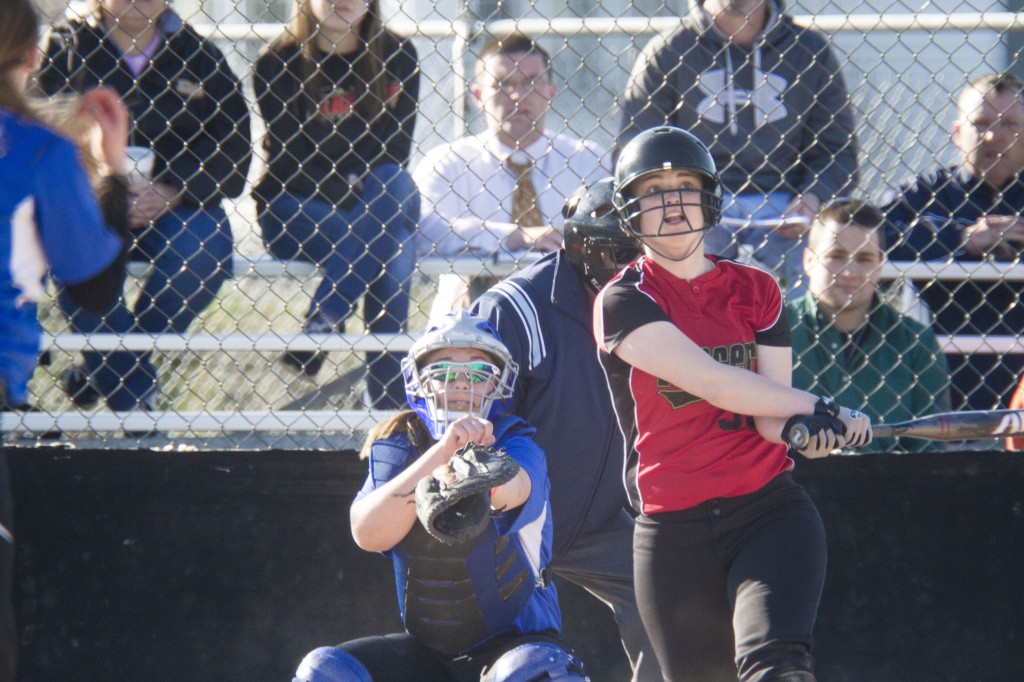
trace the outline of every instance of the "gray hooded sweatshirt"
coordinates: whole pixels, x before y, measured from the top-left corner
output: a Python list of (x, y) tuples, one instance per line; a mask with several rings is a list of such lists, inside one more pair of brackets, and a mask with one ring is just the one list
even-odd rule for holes
[(687, 21), (673, 33), (652, 39), (636, 62), (625, 95), (619, 148), (641, 131), (660, 125), (673, 125), (690, 131), (710, 147), (727, 194), (786, 192), (795, 194), (810, 191), (824, 201), (847, 193), (857, 178), (857, 151), (853, 111), (840, 69), (824, 35), (797, 26), (783, 12), (782, 0), (770, 0), (770, 17), (765, 29), (750, 47), (731, 45), (714, 26), (702, 6), (696, 6)]

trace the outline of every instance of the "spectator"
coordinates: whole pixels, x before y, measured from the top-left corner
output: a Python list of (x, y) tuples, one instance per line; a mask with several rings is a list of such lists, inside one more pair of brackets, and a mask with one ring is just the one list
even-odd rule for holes
[[(102, 85), (112, 88), (123, 97), (133, 121), (131, 143), (152, 149), (155, 159), (150, 182), (132, 186), (133, 202), (129, 217), (135, 236), (131, 258), (151, 263), (153, 268), (132, 309), (122, 299), (100, 316), (90, 313), (65, 296), (60, 300), (76, 331), (86, 333), (183, 333), (213, 299), (223, 282), (230, 276), (233, 244), (229, 221), (220, 201), (242, 193), (251, 153), (248, 110), (238, 82), (219, 50), (200, 36), (166, 5), (166, 1), (95, 0), (88, 16), (74, 16), (51, 33), (39, 82), (46, 94), (70, 91), (85, 92)], [(85, 408), (103, 396), (110, 408), (121, 410), (152, 406), (157, 388), (156, 374), (148, 354), (86, 352), (84, 367), (74, 367), (64, 376), (64, 385), (75, 403)]]
[[(788, 304), (794, 362), (793, 385), (813, 393), (833, 396), (837, 401), (867, 414), (873, 421), (896, 422), (949, 410), (949, 378), (945, 360), (933, 331), (902, 315), (879, 298), (878, 285), (885, 256), (882, 242), (884, 217), (877, 208), (855, 200), (839, 200), (825, 207), (810, 228), (804, 261), (808, 290), (804, 297)], [(879, 438), (870, 445), (874, 451), (900, 450), (917, 451), (940, 449), (937, 441)]]
[(597, 291), (624, 266), (639, 256), (638, 243), (623, 231), (612, 208), (613, 180), (608, 178), (578, 189), (566, 202), (564, 212), (565, 246), (486, 291), (473, 305), (473, 310), (492, 321), (521, 370), (509, 407), (511, 413), (521, 416), (537, 428), (535, 440), (547, 455), (554, 522), (554, 554), (550, 569), (557, 575), (588, 590), (612, 608), (636, 680), (661, 680), (661, 675), (637, 610), (633, 586), (632, 553), (633, 518), (624, 510), (627, 502), (622, 482), (624, 440), (617, 427), (610, 394), (598, 360), (592, 327), (592, 308)]
[[(730, 259), (752, 260), (775, 274), (793, 299), (803, 292), (801, 255), (805, 232), (822, 202), (847, 192), (857, 179), (857, 146), (852, 109), (838, 62), (823, 35), (795, 25), (785, 12), (782, 0), (699, 0), (693, 4), (690, 20), (670, 35), (652, 40), (636, 63), (625, 96), (620, 148), (642, 130), (665, 124), (686, 129), (708, 144), (722, 178), (724, 194), (723, 223), (706, 235), (706, 250)], [(781, 227), (739, 227), (747, 221), (784, 222)]]
[[(610, 173), (610, 161), (599, 145), (548, 130), (544, 124), (558, 88), (551, 78), (550, 56), (532, 38), (521, 34), (487, 40), (478, 58), (471, 95), (484, 114), (486, 131), (431, 149), (413, 172), (424, 202), (419, 238), (420, 251), (450, 257), (468, 252), (485, 256), (557, 251), (562, 243), (560, 211), (565, 199), (583, 182), (593, 182)], [(455, 275), (444, 275), (440, 281), (438, 312), (467, 304), (469, 281)]]
[[(1020, 175), (1024, 167), (1024, 100), (1024, 83), (1009, 74), (988, 74), (973, 81), (961, 92), (951, 137), (960, 157), (959, 165), (937, 169), (901, 186), (887, 202), (886, 213), (893, 230), (888, 241), (894, 245), (889, 257), (895, 260), (956, 261), (975, 262), (986, 259), (1009, 261), (1019, 258), (1024, 242), (1024, 184)], [(938, 335), (1007, 335), (1018, 337), (1024, 330), (1024, 306), (1019, 305), (1019, 282), (969, 280), (933, 280), (914, 282), (935, 317), (934, 329)], [(995, 409), (1010, 394), (1024, 367), (1024, 354), (1002, 356), (975, 352), (971, 355), (949, 354), (953, 409)], [(944, 266), (935, 264), (936, 272)]]
[[(403, 366), (410, 410), (403, 412), (373, 428), (362, 453), (369, 458), (370, 473), (351, 507), (352, 534), (359, 546), (368, 551), (383, 552), (392, 558), (405, 633), (363, 638), (332, 648), (319, 648), (305, 658), (296, 674), (297, 682), (327, 682), (347, 680), (450, 682), (485, 679), (501, 682), (516, 679), (584, 680), (581, 666), (558, 639), (561, 620), (555, 588), (542, 577), (551, 555), (551, 519), (544, 454), (532, 440), (533, 428), (506, 410), (518, 368), (488, 322), (461, 310), (428, 329), (413, 346)], [(417, 520), (416, 506), (408, 501), (410, 494), (426, 476), (445, 481), (453, 455), (470, 442), (502, 449), (521, 466), (513, 479), (491, 491), (492, 518), (477, 538), (448, 546), (433, 538)], [(502, 676), (501, 669), (518, 670), (519, 676)]]
[[(98, 313), (112, 306), (123, 286), (125, 245), (128, 238), (127, 217), (128, 196), (124, 152), (128, 131), (128, 113), (115, 94), (106, 89), (92, 90), (81, 99), (83, 115), (95, 120), (99, 134), (95, 147), (103, 170), (108, 216), (102, 214), (74, 144), (38, 121), (25, 98), (26, 84), (39, 63), (39, 23), (31, 0), (6, 0), (0, 4), (0, 217), (0, 389), (0, 412), (22, 407), (27, 401), (28, 384), (36, 364), (41, 339), (35, 304), (45, 296), (43, 278), (48, 272), (64, 290), (66, 296), (85, 309)], [(0, 681), (14, 680), (17, 646), (12, 599), (13, 542), (12, 509), (7, 464), (0, 435)]]
[[(363, 318), (370, 332), (393, 333), (403, 330), (408, 316), (410, 283), (415, 265), (412, 240), (419, 215), (419, 197), (406, 167), (411, 153), (419, 86), (417, 56), (412, 43), (384, 29), (378, 0), (341, 5), (323, 0), (295, 0), (291, 27), (262, 53), (256, 62), (254, 82), (258, 106), (267, 126), (264, 148), (269, 168), (254, 190), (265, 244), (275, 258), (307, 260), (319, 264), (323, 277), (306, 314), (305, 331), (312, 333), (333, 333), (341, 330), (363, 295)], [(389, 353), (368, 353), (368, 395), (377, 409), (395, 409), (404, 404), (398, 355)], [(323, 351), (289, 351), (282, 360), (309, 376), (316, 376), (326, 357)]]

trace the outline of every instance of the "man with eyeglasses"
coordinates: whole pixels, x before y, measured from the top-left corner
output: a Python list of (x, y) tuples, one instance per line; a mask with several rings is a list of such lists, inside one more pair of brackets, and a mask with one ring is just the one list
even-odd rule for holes
[[(951, 137), (959, 156), (959, 165), (936, 169), (900, 186), (886, 204), (892, 260), (959, 261), (1014, 261), (1024, 249), (1024, 182), (1021, 177), (1024, 165), (1024, 82), (1009, 74), (990, 73), (975, 79), (961, 92)], [(933, 279), (914, 283), (935, 316), (934, 330), (940, 335), (1019, 336), (1024, 330), (1024, 306), (1020, 305), (1019, 282)], [(972, 355), (948, 354), (953, 383), (953, 408), (979, 410), (1003, 407), (1024, 365), (1024, 354), (973, 353)], [(936, 273), (944, 266), (936, 262)]]
[[(487, 40), (480, 53), (470, 94), (483, 114), (485, 130), (430, 150), (414, 171), (414, 178), (422, 195), (421, 218), (418, 242), (421, 253), (453, 257), (465, 254), (509, 256), (530, 252), (552, 252), (561, 247), (561, 208), (564, 201), (581, 183), (594, 181), (611, 173), (607, 152), (597, 144), (546, 129), (545, 121), (558, 89), (551, 79), (550, 57), (534, 39), (519, 33)], [(445, 307), (467, 305), (465, 280), (458, 296), (451, 289), (455, 275), (445, 275), (440, 282)]]
[[(814, 393), (831, 396), (839, 403), (867, 414), (873, 421), (896, 422), (949, 410), (949, 376), (934, 332), (896, 310), (881, 297), (878, 288), (885, 257), (883, 238), (884, 217), (878, 209), (855, 199), (838, 200), (824, 207), (811, 225), (803, 258), (808, 291), (805, 296), (787, 305), (793, 353), (792, 386)], [(868, 446), (872, 452), (899, 450), (916, 451), (941, 449), (937, 441), (877, 438)]]

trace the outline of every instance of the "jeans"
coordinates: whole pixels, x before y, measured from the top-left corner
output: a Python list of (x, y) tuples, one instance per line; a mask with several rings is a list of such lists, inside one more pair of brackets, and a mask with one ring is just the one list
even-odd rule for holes
[[(153, 225), (136, 233), (137, 240), (130, 258), (151, 263), (152, 268), (133, 309), (129, 309), (123, 297), (104, 315), (98, 316), (84, 310), (63, 292), (59, 298), (61, 306), (70, 321), (72, 329), (79, 333), (184, 333), (195, 318), (207, 307), (231, 272), (233, 239), (226, 213), (220, 205), (203, 209), (193, 206), (181, 206), (157, 219)], [(83, 353), (85, 366), (94, 386), (112, 410), (129, 410), (137, 407), (156, 390), (157, 375), (148, 354), (119, 351), (107, 353), (90, 351)]]
[[(765, 227), (738, 227), (733, 225), (719, 224), (706, 234), (705, 243), (706, 253), (756, 265), (778, 277), (788, 300), (792, 300), (803, 295), (806, 289), (802, 259), (806, 238), (794, 239), (781, 237), (773, 229)], [(775, 192), (768, 194), (724, 195), (723, 200), (723, 220), (768, 220), (780, 218), (784, 215), (793, 195), (787, 192)]]
[[(359, 298), (363, 297), (363, 319), (371, 333), (399, 333), (405, 329), (408, 316), (411, 280), (415, 267), (414, 235), (419, 216), (419, 195), (409, 173), (395, 163), (374, 168), (364, 177), (360, 201), (352, 209), (339, 209), (325, 202), (284, 193), (261, 209), (259, 221), (267, 251), (277, 259), (306, 261), (319, 265), (323, 276), (307, 311), (307, 321), (317, 318), (325, 319), (337, 328), (343, 328), (346, 318), (355, 311)], [(397, 409), (407, 404), (400, 367), (401, 354), (376, 352), (367, 354), (367, 388), (376, 409)]]

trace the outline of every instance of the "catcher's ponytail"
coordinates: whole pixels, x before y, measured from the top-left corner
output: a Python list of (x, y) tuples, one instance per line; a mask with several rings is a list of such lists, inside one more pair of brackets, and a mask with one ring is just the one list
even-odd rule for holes
[(411, 443), (421, 455), (436, 443), (421, 419), (413, 410), (406, 410), (394, 416), (375, 425), (369, 432), (360, 452), (360, 459), (368, 459), (372, 445), (376, 441), (386, 439), (398, 434), (405, 433)]

